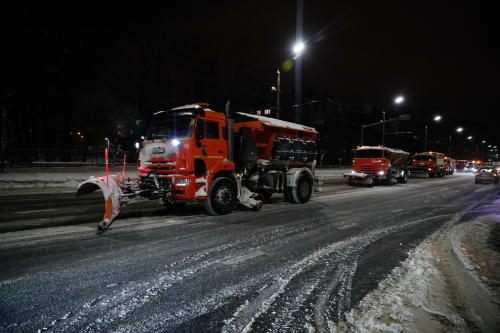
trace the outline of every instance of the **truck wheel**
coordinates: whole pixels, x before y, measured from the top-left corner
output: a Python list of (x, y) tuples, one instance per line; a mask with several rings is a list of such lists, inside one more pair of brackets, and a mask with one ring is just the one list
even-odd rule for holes
[(397, 179), (399, 183), (407, 183), (407, 173), (405, 172), (402, 177), (400, 177)]
[(234, 208), (236, 204), (237, 198), (237, 191), (236, 186), (233, 181), (225, 177), (220, 177), (213, 180), (210, 189), (209, 199), (204, 200), (204, 205), (206, 210), (209, 214), (214, 216), (221, 215), (225, 215), (230, 213)]
[(383, 184), (387, 186), (390, 185), (391, 185), (392, 179), (392, 174), (391, 170), (388, 170), (387, 175), (385, 180), (383, 180)]
[(308, 174), (303, 173), (299, 177), (296, 184), (296, 187), (291, 188), (291, 201), (298, 204), (303, 204), (309, 201), (312, 194), (313, 184), (313, 179)]

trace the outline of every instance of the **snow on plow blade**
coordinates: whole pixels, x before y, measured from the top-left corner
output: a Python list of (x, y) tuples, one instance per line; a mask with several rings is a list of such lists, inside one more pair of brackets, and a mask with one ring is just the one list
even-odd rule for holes
[(355, 172), (351, 173), (346, 173), (344, 174), (344, 178), (346, 178), (346, 183), (352, 185), (368, 186), (369, 187), (373, 186), (373, 179), (371, 175), (363, 173)]
[(120, 187), (121, 181), (118, 176), (109, 176), (109, 181), (107, 185), (105, 179), (92, 177), (89, 179), (79, 184), (77, 190), (76, 197), (84, 196), (101, 188), (105, 201), (105, 211), (103, 219), (98, 225), (99, 230), (105, 230), (119, 214), (121, 206), (120, 200), (122, 192)]
[(263, 206), (264, 200), (264, 199), (260, 194), (254, 193), (247, 189), (247, 188), (243, 186), (242, 185), (239, 199), (239, 203), (247, 207), (252, 209), (252, 211), (256, 212), (260, 211), (261, 207)]

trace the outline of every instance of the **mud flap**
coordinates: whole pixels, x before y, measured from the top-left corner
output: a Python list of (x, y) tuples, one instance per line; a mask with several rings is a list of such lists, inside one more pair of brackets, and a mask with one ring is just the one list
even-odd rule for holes
[(243, 185), (240, 189), (239, 203), (251, 209), (256, 212), (260, 210), (264, 202), (264, 199), (260, 194), (252, 192), (245, 187)]
[(107, 185), (105, 180), (102, 178), (95, 178), (93, 177), (79, 184), (77, 190), (76, 197), (84, 196), (101, 188), (105, 202), (105, 211), (103, 219), (98, 225), (98, 228), (102, 231), (106, 229), (119, 214), (121, 206), (121, 199), (122, 191), (120, 185), (121, 185), (121, 181), (118, 176), (109, 176), (109, 181)]
[(372, 187), (373, 185), (373, 179), (371, 175), (363, 173), (357, 172), (355, 173), (346, 173), (344, 174), (344, 178), (346, 178), (346, 183), (352, 185), (356, 185)]

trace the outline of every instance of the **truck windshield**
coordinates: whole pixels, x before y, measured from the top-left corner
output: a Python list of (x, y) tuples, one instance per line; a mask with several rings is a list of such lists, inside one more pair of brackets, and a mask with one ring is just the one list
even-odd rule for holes
[(418, 156), (415, 156), (413, 157), (414, 161), (431, 161), (435, 159), (433, 156), (427, 155), (422, 155)]
[(355, 153), (355, 158), (382, 158), (382, 150), (372, 149), (368, 150), (356, 150)]
[(193, 130), (195, 121), (195, 117), (179, 117), (177, 118), (170, 118), (158, 120), (153, 122), (149, 131), (147, 139), (151, 140), (158, 139), (185, 139), (191, 137)]

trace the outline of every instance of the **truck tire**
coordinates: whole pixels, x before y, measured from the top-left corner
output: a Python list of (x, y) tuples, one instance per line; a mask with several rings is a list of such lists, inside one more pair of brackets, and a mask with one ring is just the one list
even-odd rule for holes
[(407, 174), (405, 171), (402, 177), (398, 177), (397, 179), (398, 183), (407, 183)]
[(225, 215), (230, 213), (234, 208), (236, 204), (237, 200), (237, 189), (235, 183), (228, 178), (224, 177), (214, 178), (210, 187), (209, 199), (204, 200), (204, 205), (206, 210), (209, 214), (214, 216), (221, 215)]
[(387, 175), (385, 180), (383, 180), (383, 184), (386, 185), (386, 186), (391, 185), (392, 179), (392, 171), (390, 170), (388, 170)]
[(308, 174), (304, 173), (299, 176), (295, 187), (290, 188), (291, 200), (294, 203), (299, 204), (303, 204), (309, 201), (312, 194), (313, 186), (313, 178)]

